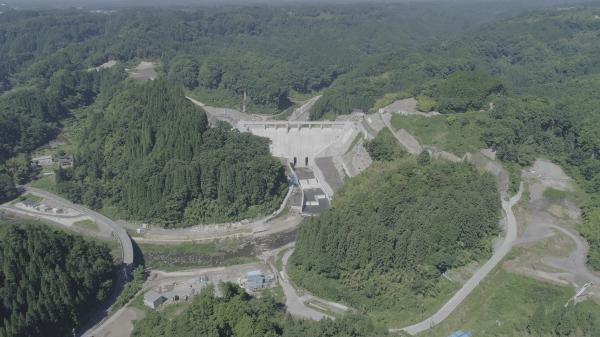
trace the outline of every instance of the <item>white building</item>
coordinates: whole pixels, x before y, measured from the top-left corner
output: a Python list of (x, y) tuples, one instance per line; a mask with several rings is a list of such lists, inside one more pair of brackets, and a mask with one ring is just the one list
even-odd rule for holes
[(50, 155), (45, 155), (47, 156), (43, 156), (32, 158), (32, 163), (33, 163), (39, 166), (52, 166), (53, 164), (53, 157)]

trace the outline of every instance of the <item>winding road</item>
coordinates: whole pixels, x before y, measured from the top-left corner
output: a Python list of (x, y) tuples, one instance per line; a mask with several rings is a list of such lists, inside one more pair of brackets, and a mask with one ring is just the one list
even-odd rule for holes
[(502, 208), (506, 215), (507, 225), (506, 237), (503, 242), (490, 259), (479, 269), (475, 273), (451, 299), (434, 314), (423, 321), (407, 327), (396, 329), (389, 329), (390, 332), (395, 332), (404, 331), (412, 335), (414, 335), (429, 329), (446, 319), (496, 266), (501, 262), (511, 249), (517, 237), (517, 222), (512, 207), (520, 201), (523, 190), (523, 183), (521, 183), (519, 190), (509, 201), (502, 200)]
[(96, 223), (100, 232), (107, 237), (114, 237), (121, 247), (122, 261), (122, 273), (117, 273), (117, 280), (110, 297), (103, 303), (99, 307), (97, 311), (92, 315), (90, 321), (83, 326), (79, 336), (93, 336), (100, 327), (110, 322), (118, 317), (120, 311), (115, 314), (111, 312), (112, 305), (116, 300), (123, 288), (128, 278), (133, 267), (134, 259), (134, 253), (132, 241), (125, 229), (107, 217), (82, 206), (73, 203), (61, 197), (46, 191), (28, 186), (22, 186), (23, 192), (41, 197), (55, 205), (62, 208), (74, 210), (81, 214), (77, 216), (54, 214), (45, 214), (38, 212), (17, 208), (11, 205), (3, 205), (2, 209), (16, 214), (36, 218), (41, 218), (59, 223), (64, 219), (84, 217), (87, 217)]
[(99, 227), (110, 232), (117, 240), (121, 246), (122, 252), (123, 264), (125, 269), (126, 275), (130, 272), (134, 261), (134, 255), (133, 246), (130, 238), (125, 229), (107, 217), (82, 206), (73, 203), (61, 197), (49, 192), (39, 189), (27, 186), (23, 186), (26, 192), (34, 195), (42, 197), (64, 207), (73, 209), (91, 218)]

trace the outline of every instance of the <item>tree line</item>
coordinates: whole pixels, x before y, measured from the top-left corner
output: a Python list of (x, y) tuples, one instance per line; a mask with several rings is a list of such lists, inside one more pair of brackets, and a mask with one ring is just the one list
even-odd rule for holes
[(295, 337), (309, 336), (314, 337), (340, 337), (344, 336), (365, 337), (384, 336), (388, 333), (381, 328), (375, 327), (372, 322), (362, 317), (354, 316), (348, 316), (339, 318), (334, 321), (328, 319), (317, 322), (302, 320), (296, 320), (285, 314), (282, 304), (275, 301), (272, 296), (262, 296), (258, 298), (251, 296), (238, 286), (230, 283), (220, 284), (223, 297), (215, 297), (213, 285), (202, 290), (200, 294), (195, 296), (190, 305), (171, 320), (155, 311), (150, 311), (146, 317), (142, 320), (134, 322), (133, 337), (175, 337), (210, 336), (231, 337), (235, 336), (258, 337), (268, 336)]

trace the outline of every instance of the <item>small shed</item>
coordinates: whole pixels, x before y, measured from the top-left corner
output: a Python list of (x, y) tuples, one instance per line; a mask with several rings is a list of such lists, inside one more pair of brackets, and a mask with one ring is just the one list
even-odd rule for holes
[(148, 292), (144, 294), (144, 304), (153, 309), (155, 309), (165, 302), (167, 300), (165, 297), (158, 293), (154, 291), (148, 291)]
[(265, 287), (265, 275), (259, 270), (254, 270), (256, 271), (251, 271), (247, 273), (247, 285), (248, 289), (252, 291), (253, 290), (261, 289)]

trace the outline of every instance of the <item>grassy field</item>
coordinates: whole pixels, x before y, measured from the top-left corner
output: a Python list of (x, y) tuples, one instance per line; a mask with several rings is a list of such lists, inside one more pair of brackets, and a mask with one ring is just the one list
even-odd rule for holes
[(30, 185), (35, 188), (37, 188), (54, 193), (57, 193), (56, 183), (55, 180), (55, 176), (53, 175), (47, 175), (49, 176), (44, 176), (32, 181)]
[(121, 219), (127, 219), (130, 217), (129, 216), (126, 211), (120, 208), (116, 205), (112, 205), (109, 201), (105, 199), (102, 204), (102, 208), (98, 209), (97, 212), (109, 218), (114, 220)]
[(482, 129), (479, 125), (490, 119), (485, 112), (468, 112), (468, 113), (448, 115), (443, 115), (431, 117), (393, 115), (391, 123), (394, 129), (405, 129), (415, 137), (423, 144), (428, 145), (434, 145), (443, 150), (448, 151), (460, 156), (467, 152), (474, 152), (486, 147), (481, 140)]
[(562, 201), (570, 196), (571, 193), (566, 191), (559, 190), (552, 188), (546, 188), (543, 193), (543, 196), (547, 199), (552, 202), (558, 202)]
[(563, 306), (574, 293), (573, 288), (557, 286), (540, 282), (530, 278), (510, 273), (499, 267), (494, 270), (444, 322), (433, 329), (420, 335), (424, 337), (444, 337), (457, 330), (472, 331), (474, 336), (499, 337), (530, 336), (526, 330), (530, 318), (541, 304), (548, 310)]
[(80, 228), (98, 232), (99, 230), (98, 226), (97, 225), (94, 221), (90, 220), (83, 220), (81, 221), (75, 222), (74, 225), (75, 226)]

